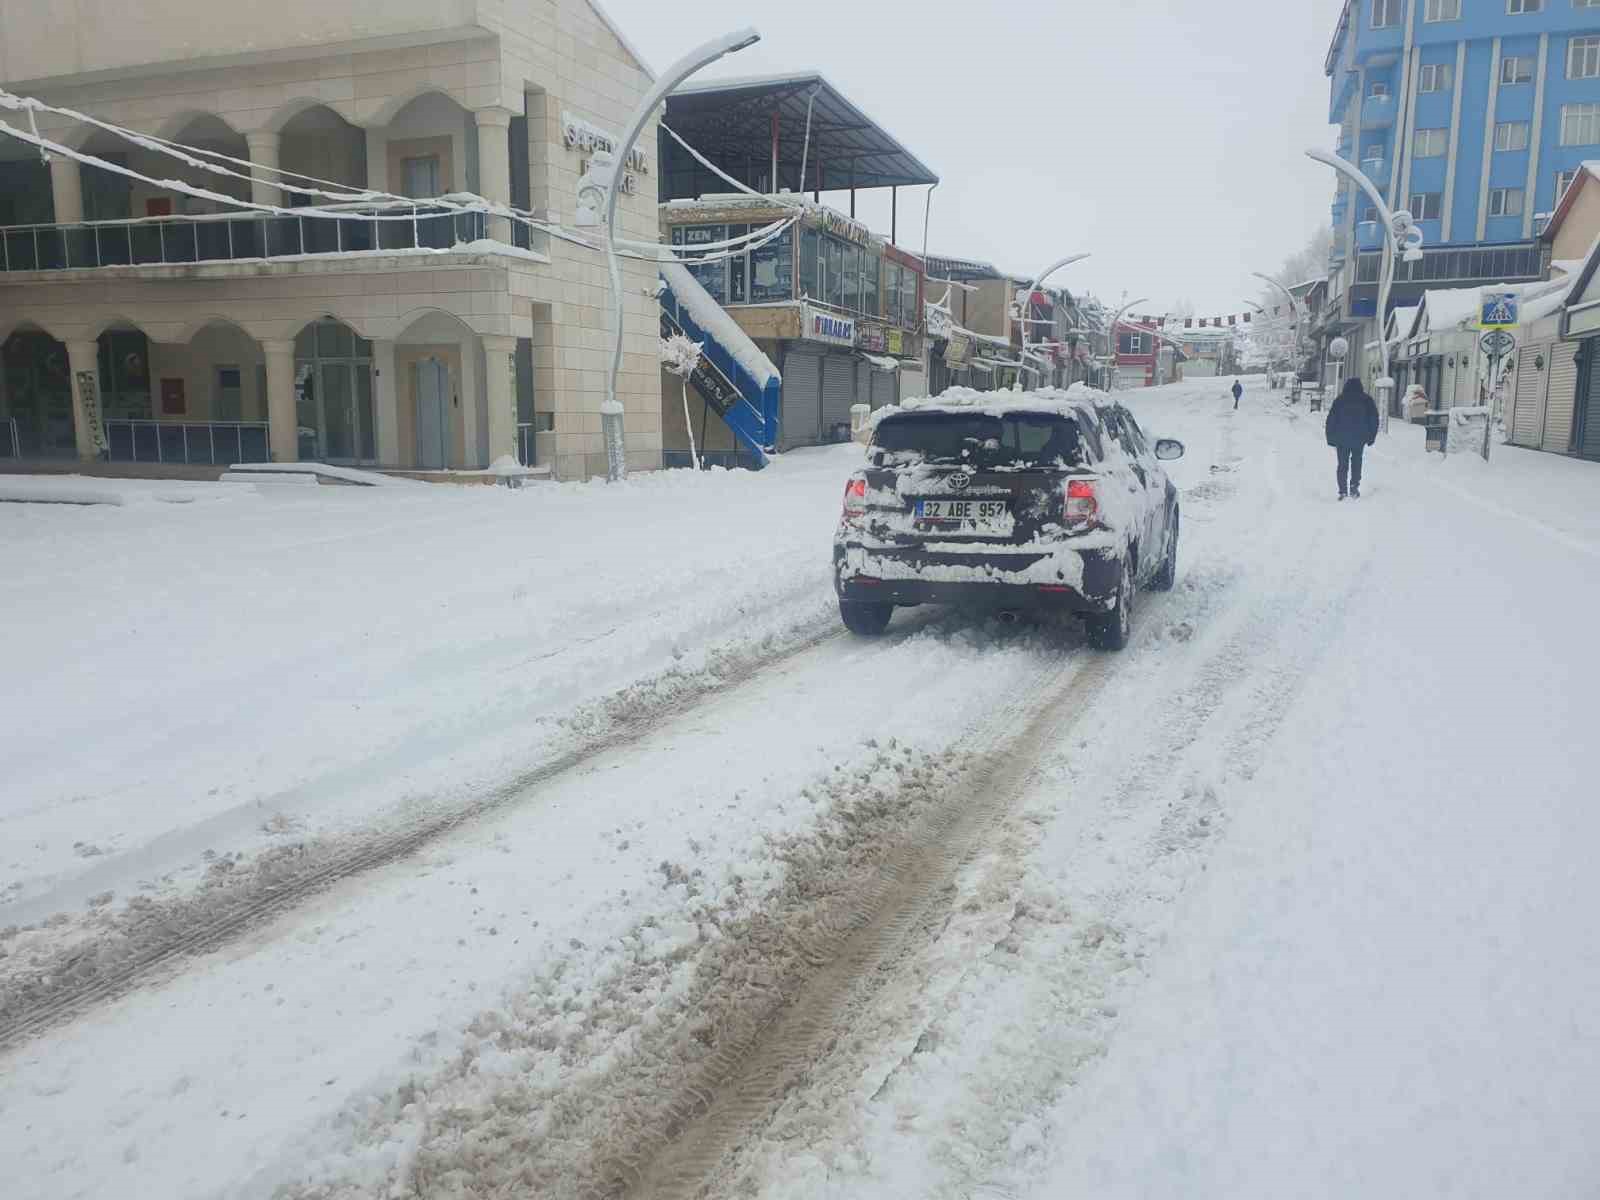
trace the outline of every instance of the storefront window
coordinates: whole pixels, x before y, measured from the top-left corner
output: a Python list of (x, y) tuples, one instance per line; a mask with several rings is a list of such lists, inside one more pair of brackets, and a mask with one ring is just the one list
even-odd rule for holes
[(137, 331), (108, 331), (99, 338), (99, 377), (103, 416), (114, 419), (149, 419), (153, 416), (150, 391), (148, 342), (144, 334)]
[(824, 241), (825, 267), (824, 278), (825, 302), (836, 307), (843, 307), (844, 285), (844, 244), (835, 238), (825, 236)]
[(794, 299), (793, 226), (772, 241), (750, 253), (750, 299), (752, 303), (769, 303)]
[[(728, 302), (734, 304), (746, 302), (747, 284), (747, 263), (745, 254), (735, 254), (727, 260), (729, 279)], [(745, 236), (748, 231), (748, 225), (732, 225), (728, 227), (729, 239)]]
[(869, 250), (863, 254), (862, 287), (862, 310), (872, 316), (881, 316), (880, 297), (880, 274), (882, 267), (882, 256)]
[(859, 311), (861, 307), (860, 279), (861, 271), (861, 248), (856, 245), (846, 245), (843, 250), (842, 307), (854, 311)]
[[(728, 239), (728, 227), (724, 225), (674, 226), (671, 235), (672, 244), (691, 252), (700, 247), (717, 243)], [(688, 269), (707, 291), (719, 304), (728, 302), (727, 264), (724, 260), (711, 263), (690, 265)]]
[(898, 262), (884, 261), (884, 285), (885, 317), (890, 324), (901, 324), (901, 301), (900, 280), (902, 268)]
[(814, 299), (821, 299), (818, 270), (821, 236), (817, 230), (810, 228), (803, 228), (801, 233), (800, 250), (800, 291), (804, 296)]
[(902, 266), (900, 276), (900, 321), (905, 328), (915, 328), (919, 325), (918, 316), (918, 284), (919, 276), (915, 270)]

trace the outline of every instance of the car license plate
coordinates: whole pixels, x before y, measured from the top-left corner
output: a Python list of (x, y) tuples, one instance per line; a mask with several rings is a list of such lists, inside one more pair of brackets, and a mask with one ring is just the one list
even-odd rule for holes
[(942, 526), (964, 526), (980, 532), (996, 531), (1001, 532), (1009, 531), (1010, 523), (1009, 502), (1001, 500), (928, 500), (915, 501), (915, 516), (918, 521), (936, 523)]

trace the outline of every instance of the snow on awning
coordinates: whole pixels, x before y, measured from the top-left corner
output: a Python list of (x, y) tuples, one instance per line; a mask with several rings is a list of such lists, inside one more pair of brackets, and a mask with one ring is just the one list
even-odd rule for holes
[(898, 358), (868, 353), (861, 353), (861, 358), (868, 362), (875, 370), (886, 372), (893, 372), (899, 369), (901, 362)]

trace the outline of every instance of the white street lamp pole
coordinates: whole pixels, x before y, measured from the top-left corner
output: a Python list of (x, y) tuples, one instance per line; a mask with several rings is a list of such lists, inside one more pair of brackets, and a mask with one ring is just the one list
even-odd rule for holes
[(1386, 326), (1388, 304), (1396, 263), (1402, 256), (1409, 262), (1423, 258), (1421, 247), (1423, 237), (1408, 210), (1392, 210), (1381, 193), (1357, 166), (1344, 158), (1318, 149), (1308, 149), (1307, 156), (1332, 168), (1354, 181), (1372, 201), (1383, 223), (1387, 249), (1380, 261), (1379, 291), (1376, 316), (1380, 353), (1381, 375), (1377, 382), (1382, 430), (1387, 433), (1389, 426), (1390, 404), (1395, 384), (1390, 372), (1389, 347)]
[(1130, 309), (1136, 305), (1148, 303), (1148, 298), (1138, 298), (1127, 302), (1117, 311), (1111, 322), (1108, 337), (1108, 354), (1111, 360), (1111, 366), (1109, 382), (1112, 386), (1108, 387), (1107, 391), (1114, 391), (1118, 375), (1117, 368), (1118, 345), (1117, 338), (1117, 329), (1124, 314)]
[(1065, 267), (1088, 257), (1089, 253), (1081, 253), (1063, 258), (1048, 267), (1033, 280), (1019, 309), (1019, 322), (1021, 345), (1019, 360), (1023, 365), (1019, 366), (1013, 386), (1014, 391), (1022, 392), (1022, 373), (1025, 368), (1028, 349), (1028, 315), (1031, 311), (1032, 297), (1046, 278)]
[(1294, 366), (1295, 375), (1298, 379), (1308, 329), (1309, 317), (1291, 290), (1270, 276), (1257, 271), (1251, 274), (1284, 295), (1291, 308), (1292, 327), (1294, 334), (1292, 353), (1296, 359)]
[(605, 247), (612, 299), (613, 335), (611, 362), (607, 378), (606, 398), (601, 407), (602, 425), (608, 460), (607, 481), (616, 481), (626, 476), (623, 407), (615, 398), (622, 353), (624, 306), (619, 265), (615, 249), (615, 226), (619, 185), (635, 142), (659, 104), (687, 77), (725, 55), (748, 47), (761, 39), (755, 28), (746, 27), (701, 45), (667, 68), (636, 108), (615, 154), (612, 177), (607, 184), (605, 218)]

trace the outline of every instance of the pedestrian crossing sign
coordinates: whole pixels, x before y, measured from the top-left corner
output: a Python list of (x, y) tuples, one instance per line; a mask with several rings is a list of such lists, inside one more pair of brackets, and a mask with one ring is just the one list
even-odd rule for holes
[(1481, 297), (1480, 328), (1485, 330), (1517, 327), (1519, 323), (1519, 308), (1517, 292), (1482, 292)]

